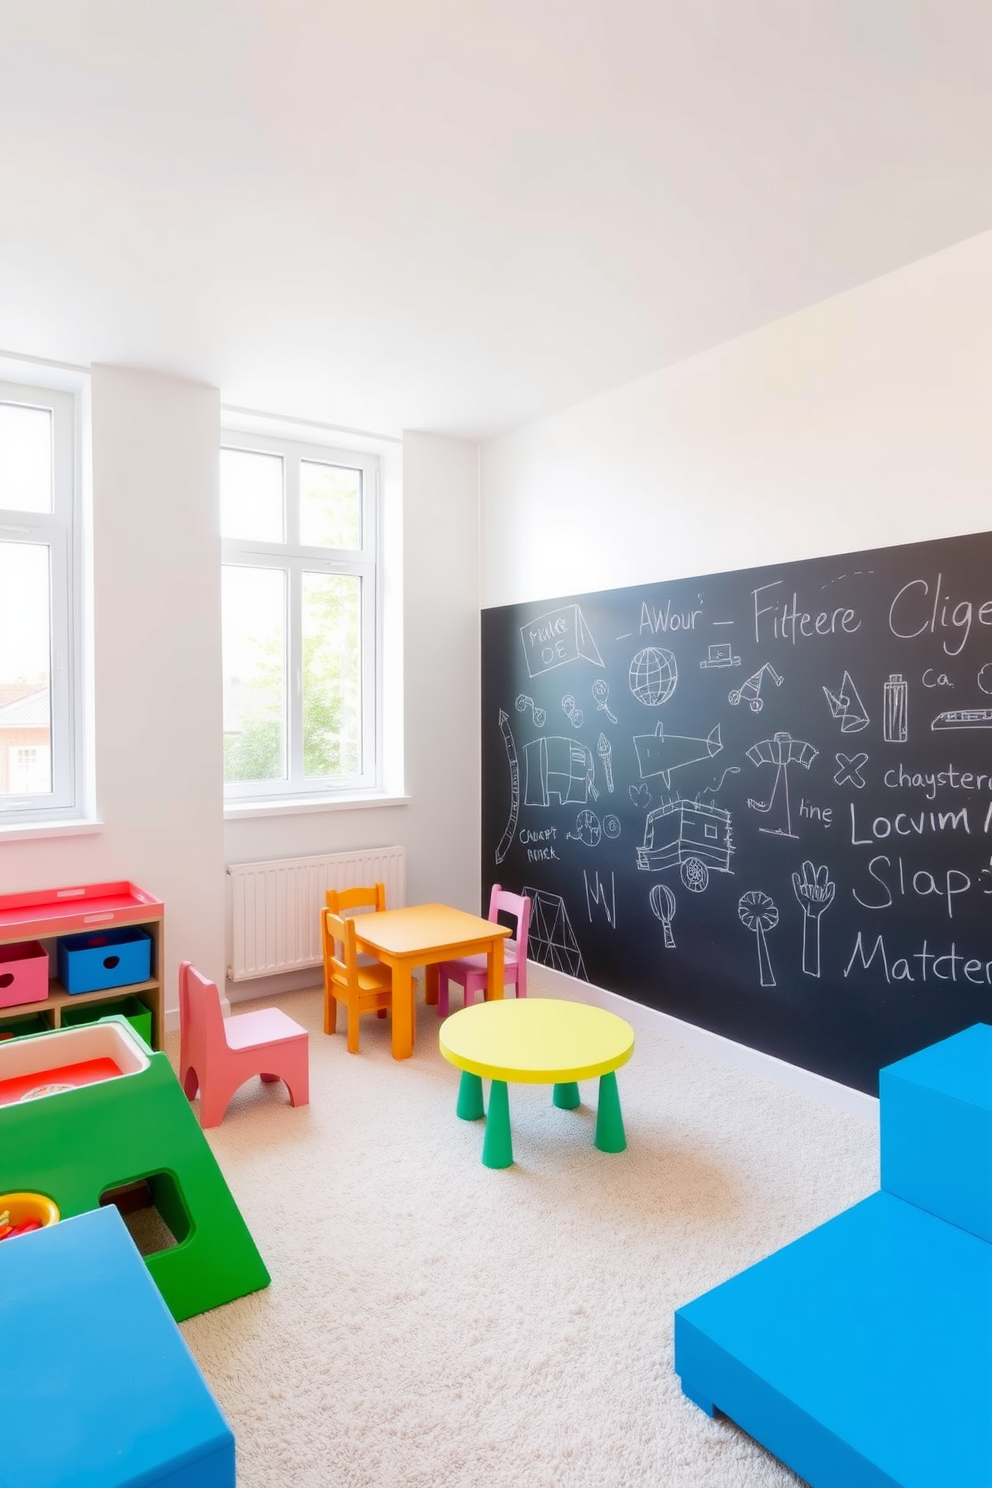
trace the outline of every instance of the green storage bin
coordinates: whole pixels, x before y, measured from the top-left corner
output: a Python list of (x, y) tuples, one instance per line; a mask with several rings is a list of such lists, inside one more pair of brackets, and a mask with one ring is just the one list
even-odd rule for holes
[(148, 1046), (152, 1047), (152, 1012), (138, 997), (131, 995), (123, 998), (97, 1001), (78, 1008), (62, 1008), (61, 1026), (75, 1026), (97, 1021), (101, 1018), (116, 1015), (124, 1015)]
[(50, 1031), (51, 1025), (44, 1015), (38, 1014), (0, 1020), (0, 1041), (5, 1042), (11, 1037), (20, 1037)]

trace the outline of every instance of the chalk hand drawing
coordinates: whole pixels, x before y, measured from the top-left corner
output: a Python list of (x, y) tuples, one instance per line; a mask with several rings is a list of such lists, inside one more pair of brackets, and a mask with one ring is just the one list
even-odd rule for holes
[(728, 775), (740, 773), (740, 768), (735, 766), (726, 768), (715, 785), (704, 787), (702, 793), (708, 793), (715, 794), (721, 789), (725, 779)]
[(889, 743), (906, 743), (908, 735), (908, 685), (901, 674), (891, 674), (883, 686), (883, 739)]
[(804, 912), (803, 927), (803, 973), (819, 979), (821, 973), (820, 948), (820, 918), (833, 901), (836, 885), (830, 879), (827, 865), (815, 868), (809, 860), (802, 864), (802, 875), (793, 871), (792, 880), (795, 895)]
[(546, 890), (524, 887), (521, 892), (531, 899), (531, 914), (528, 938), (528, 956), (538, 963), (588, 981), (580, 948), (574, 933), (563, 898), (559, 895)]
[(652, 912), (663, 925), (665, 947), (674, 950), (676, 945), (672, 929), (672, 920), (676, 912), (677, 904), (674, 894), (667, 884), (660, 882), (651, 887), (649, 901)]
[(589, 847), (596, 847), (601, 840), (602, 828), (598, 816), (590, 810), (585, 810), (577, 814), (575, 832), (570, 832), (566, 834), (568, 840), (576, 840)]
[(509, 817), (495, 854), (496, 864), (502, 863), (514, 838), (519, 813), (520, 797), (519, 763), (514, 739), (509, 726), (509, 716), (502, 708), (499, 712), (499, 724), (505, 747), (510, 772), (511, 804)]
[(676, 770), (713, 757), (723, 750), (720, 725), (716, 725), (705, 738), (692, 736), (666, 735), (663, 723), (659, 721), (653, 735), (634, 735), (634, 742), (642, 780), (659, 774), (666, 788), (671, 788), (671, 774)]
[(749, 891), (741, 897), (738, 907), (739, 918), (746, 928), (755, 934), (757, 942), (760, 986), (765, 987), (775, 987), (776, 982), (771, 965), (765, 935), (777, 925), (779, 916), (777, 907), (768, 895), (760, 891)]
[(564, 712), (572, 724), (576, 728), (581, 728), (583, 721), (583, 714), (581, 710), (577, 708), (575, 698), (570, 694), (566, 694), (562, 699), (561, 705)]
[(601, 880), (598, 871), (594, 871), (591, 880), (588, 870), (583, 870), (583, 874), (586, 898), (587, 914), (590, 923), (593, 923), (593, 906), (599, 906), (611, 928), (616, 928), (615, 887), (615, 875), (611, 872), (608, 890), (605, 880)]
[(676, 689), (678, 678), (678, 671), (676, 659), (672, 652), (664, 648), (646, 647), (636, 654), (631, 663), (628, 676), (630, 689), (634, 697), (645, 706), (656, 707), (668, 701)]
[(611, 722), (615, 724), (619, 721), (608, 706), (609, 688), (605, 680), (597, 679), (592, 686), (592, 694), (598, 710), (603, 711)]
[(656, 872), (678, 865), (683, 885), (692, 892), (702, 892), (707, 887), (710, 870), (730, 873), (729, 861), (734, 850), (730, 813), (717, 806), (680, 798), (650, 812), (646, 819), (643, 844), (635, 850), (638, 870)]
[(833, 778), (836, 785), (843, 785), (849, 783), (859, 789), (863, 789), (867, 783), (862, 772), (870, 757), (862, 752), (850, 757), (838, 752), (835, 757), (838, 768)]
[(618, 817), (612, 814), (604, 817), (602, 825), (604, 834), (607, 838), (616, 839), (621, 834), (621, 824)]
[(772, 764), (776, 766), (776, 773), (770, 798), (766, 803), (749, 798), (748, 807), (763, 813), (771, 811), (781, 787), (784, 806), (784, 825), (777, 827), (760, 827), (761, 831), (776, 835), (796, 837), (792, 829), (788, 779), (788, 765), (797, 763), (808, 770), (819, 751), (810, 743), (794, 739), (788, 732), (776, 732), (773, 738), (764, 740), (748, 749), (747, 756), (755, 765)]
[(699, 662), (701, 669), (738, 667), (741, 663), (741, 657), (733, 655), (732, 643), (709, 643), (707, 657)]
[(728, 701), (735, 707), (743, 700), (747, 701), (751, 710), (756, 713), (762, 710), (764, 703), (761, 693), (762, 684), (765, 677), (770, 676), (775, 686), (781, 686), (784, 680), (770, 663), (765, 663), (737, 689), (732, 690), (728, 695)]
[(992, 728), (992, 708), (975, 708), (971, 709), (950, 710), (943, 712), (931, 721), (931, 731), (937, 731), (947, 729), (975, 729)]
[(641, 784), (636, 786), (632, 785), (628, 788), (630, 798), (634, 806), (643, 809), (647, 809), (651, 803), (651, 794), (649, 788), (645, 785)]
[(594, 639), (588, 628), (578, 604), (570, 604), (545, 613), (519, 628), (529, 674), (531, 678), (579, 659), (585, 659), (600, 667), (604, 665)]
[(546, 712), (543, 708), (538, 706), (530, 696), (521, 693), (517, 696), (515, 704), (517, 711), (522, 713), (526, 711), (529, 706), (531, 710), (535, 728), (542, 728), (546, 720)]
[(600, 733), (597, 745), (597, 752), (600, 758), (604, 771), (608, 792), (612, 794), (614, 790), (614, 782), (612, 770), (612, 745), (603, 733)]
[(595, 785), (595, 762), (591, 751), (584, 743), (562, 736), (543, 736), (523, 746), (526, 769), (524, 803), (529, 806), (549, 806), (553, 797), (557, 797), (558, 804), (587, 805), (590, 797), (595, 801), (600, 795)]
[(822, 689), (826, 697), (833, 718), (840, 721), (842, 733), (847, 734), (858, 732), (865, 728), (870, 722), (869, 716), (848, 671), (844, 670), (840, 689), (835, 693), (824, 685)]

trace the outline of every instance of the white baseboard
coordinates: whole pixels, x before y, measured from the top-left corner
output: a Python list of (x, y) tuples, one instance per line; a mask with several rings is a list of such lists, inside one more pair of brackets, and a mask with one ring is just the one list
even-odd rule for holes
[(738, 1043), (612, 992), (543, 965), (530, 962), (536, 975), (555, 989), (575, 1000), (602, 1007), (623, 1017), (636, 1029), (662, 1031), (685, 1046), (695, 1048), (732, 1067), (746, 1071), (834, 1108), (876, 1123), (878, 1119), (878, 1098)]

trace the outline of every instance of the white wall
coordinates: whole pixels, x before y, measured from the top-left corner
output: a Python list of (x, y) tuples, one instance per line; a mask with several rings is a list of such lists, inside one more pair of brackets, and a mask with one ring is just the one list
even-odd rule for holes
[(96, 809), (103, 826), (92, 835), (0, 842), (0, 891), (11, 892), (92, 881), (130, 879), (165, 900), (166, 1001), (174, 1005), (177, 961), (192, 958), (209, 976), (223, 976), (223, 889), (221, 668), (219, 626), (218, 392), (213, 388), (131, 369), (97, 366), (92, 373), (93, 574), (95, 765)]
[(666, 370), (495, 441), (482, 451), (482, 603), (489, 606), (988, 529), (992, 523), (992, 240), (990, 232)]

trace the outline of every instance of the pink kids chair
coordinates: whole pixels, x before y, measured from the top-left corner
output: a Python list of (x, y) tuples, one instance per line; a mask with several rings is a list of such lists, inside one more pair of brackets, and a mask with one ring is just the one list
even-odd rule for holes
[(255, 1011), (224, 1019), (218, 989), (188, 962), (182, 962), (179, 969), (180, 1029), (180, 1084), (191, 1103), (199, 1089), (201, 1127), (208, 1128), (220, 1125), (234, 1092), (250, 1077), (258, 1074), (265, 1083), (282, 1079), (288, 1088), (292, 1106), (309, 1104), (308, 1032), (276, 1007)]
[[(516, 919), (516, 936), (504, 940), (504, 984), (515, 984), (517, 997), (525, 997), (527, 989), (527, 946), (531, 903), (529, 897), (509, 893), (496, 883), (492, 889), (487, 919), (495, 923), (501, 910)], [(449, 981), (463, 985), (464, 1006), (469, 1007), (476, 989), (485, 992), (487, 981), (487, 958), (483, 953), (441, 963), (438, 969), (438, 993), (437, 1010), (439, 1018), (447, 1016), (449, 1011)]]

